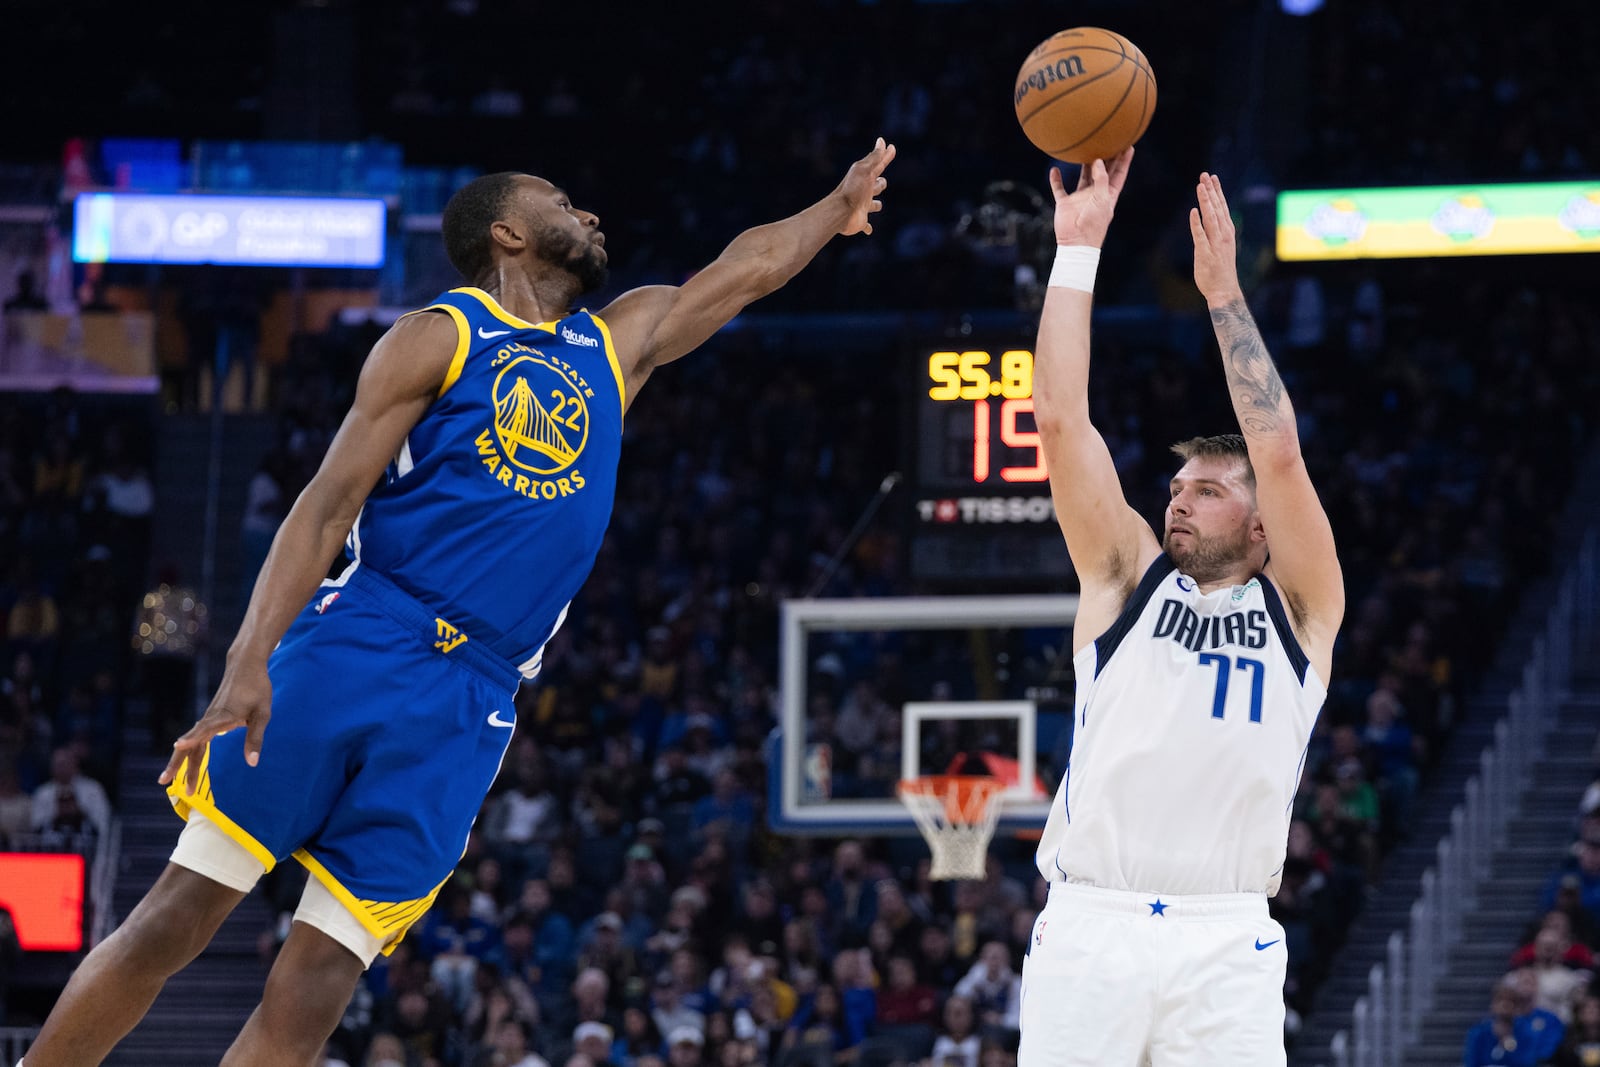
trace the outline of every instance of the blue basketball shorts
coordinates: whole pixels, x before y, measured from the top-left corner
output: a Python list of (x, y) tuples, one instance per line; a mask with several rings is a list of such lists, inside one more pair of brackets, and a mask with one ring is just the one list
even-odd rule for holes
[(468, 834), (512, 738), (519, 674), (510, 665), (374, 571), (358, 563), (337, 582), (325, 583), (290, 627), (268, 662), (273, 708), (256, 768), (243, 761), (243, 728), (213, 738), (204, 756), (199, 788), (186, 797), (181, 770), (167, 791), (179, 815), (200, 811), (268, 868), (291, 856), (307, 868), (390, 950), (428, 908), (465, 850)]

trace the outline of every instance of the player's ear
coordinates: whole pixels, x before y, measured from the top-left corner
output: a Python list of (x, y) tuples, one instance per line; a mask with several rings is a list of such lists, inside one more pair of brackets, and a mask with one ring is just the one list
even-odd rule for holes
[(504, 250), (513, 254), (519, 253), (528, 246), (528, 238), (526, 228), (522, 223), (511, 220), (498, 220), (491, 224), (491, 239)]
[(1265, 529), (1258, 510), (1252, 512), (1249, 521), (1249, 538), (1252, 543), (1265, 543), (1267, 538)]

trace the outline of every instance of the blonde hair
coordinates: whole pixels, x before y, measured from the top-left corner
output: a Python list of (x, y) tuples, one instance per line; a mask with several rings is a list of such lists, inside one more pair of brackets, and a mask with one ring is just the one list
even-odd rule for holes
[(1254, 487), (1255, 477), (1244, 436), (1237, 434), (1224, 434), (1211, 436), (1198, 436), (1173, 444), (1169, 450), (1186, 462), (1196, 458), (1221, 458), (1235, 461), (1243, 465), (1247, 481)]

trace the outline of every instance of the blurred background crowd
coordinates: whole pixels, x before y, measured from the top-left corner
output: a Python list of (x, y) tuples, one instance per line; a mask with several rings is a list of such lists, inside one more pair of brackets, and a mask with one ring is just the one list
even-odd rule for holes
[[(767, 828), (767, 747), (775, 721), (778, 605), (811, 589), (902, 450), (912, 389), (895, 379), (909, 335), (886, 340), (875, 364), (808, 339), (738, 328), (656, 380), (629, 414), (616, 513), (593, 573), (518, 706), (520, 729), (460, 866), (427, 919), (369, 972), (330, 1048), (330, 1063), (454, 1067), (680, 1067), (930, 1060), (938, 1067), (1003, 1067), (1015, 1061), (1018, 975), (1043, 892), (1026, 841), (999, 840), (983, 882), (930, 882), (921, 844), (778, 837)], [(1555, 0), (1502, 39), (1479, 4), (1409, 7), (1341, 0), (1300, 19), (1235, 2), (1099, 12), (1151, 56), (1163, 93), (1102, 266), (1101, 301), (1179, 323), (1155, 332), (1097, 335), (1092, 405), (1134, 507), (1159, 523), (1175, 440), (1232, 426), (1208, 330), (1181, 317), (1195, 309), (1182, 207), (1202, 166), (1230, 180), (1246, 231), (1250, 299), (1298, 408), (1307, 461), (1338, 536), (1350, 605), (1296, 805), (1275, 916), (1288, 932), (1290, 1029), (1297, 1027), (1397, 842), (1523, 587), (1552, 570), (1551, 529), (1600, 412), (1600, 324), (1582, 256), (1293, 266), (1270, 259), (1262, 186), (1562, 177), (1600, 168), (1600, 131), (1576, 109), (1599, 90), (1600, 63), (1561, 63), (1584, 4)], [(474, 172), (514, 167), (548, 175), (601, 217), (614, 258), (609, 294), (636, 283), (681, 280), (744, 227), (799, 208), (828, 189), (880, 131), (900, 146), (878, 235), (834, 245), (760, 312), (935, 312), (934, 329), (958, 328), (963, 313), (1030, 308), (1050, 249), (1042, 166), (1004, 111), (1015, 62), (1060, 19), (1042, 3), (821, 3), (803, 17), (777, 2), (630, 10), (627, 32), (597, 29), (590, 10), (487, 0), (410, 0), (375, 13), (356, 3), (249, 8), (241, 30), (180, 1), (169, 5), (172, 30), (136, 56), (116, 41), (148, 20), (135, 6), (88, 2), (30, 13), (42, 40), (101, 68), (115, 96), (88, 81), (56, 81), (48, 115), (5, 152), (48, 158), (67, 136), (110, 131), (169, 137), (389, 139), (420, 164), (449, 171), (437, 199)], [(265, 351), (263, 316), (283, 271), (169, 270), (183, 333), (155, 397), (0, 393), (0, 846), (92, 850), (110, 822), (132, 736), (157, 748), (196, 713), (195, 657), (227, 647), (195, 591), (199, 561), (164, 557), (152, 525), (190, 498), (153, 478), (163, 422), (208, 405), (196, 383), (220, 328)], [(338, 425), (379, 318), (330, 316), (289, 336), (245, 400), (265, 444), (216, 543), (239, 558), (243, 589)], [(1537, 1024), (1548, 1051), (1600, 1049), (1600, 1002), (1587, 992), (1600, 918), (1600, 791), (1590, 790), (1570, 870), (1558, 873), (1476, 1039), (1496, 1043)], [(904, 663), (883, 654), (812, 672), (812, 718), (848, 773), (912, 689)], [(826, 579), (825, 596), (881, 596), (930, 592), (906, 567), (913, 524), (892, 503)], [(50, 282), (64, 268), (5, 244), (6, 317), (138, 291), (144, 268), (110, 268), (89, 288)], [(281, 942), (302, 878), (281, 867), (264, 886), (262, 958)], [(387, 293), (418, 302), (452, 280), (426, 244)], [(37, 48), (0, 71), (0, 98), (15, 100), (50, 50)], [(1220, 71), (1211, 56), (1241, 53), (1267, 26), (1284, 53)], [(0, 993), (27, 962), (0, 930)], [(378, 287), (350, 272), (325, 272), (295, 286)], [(1428, 69), (1403, 107), (1390, 98), (1398, 70)]]

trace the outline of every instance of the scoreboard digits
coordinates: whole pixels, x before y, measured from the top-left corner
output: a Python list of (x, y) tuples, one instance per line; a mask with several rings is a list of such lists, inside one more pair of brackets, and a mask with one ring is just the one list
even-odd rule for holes
[[(928, 400), (938, 404), (971, 404), (970, 471), (972, 485), (993, 484), (993, 479), (1009, 483), (1046, 482), (1048, 475), (1038, 431), (1033, 425), (1033, 354), (1026, 349), (1009, 349), (995, 359), (989, 351), (936, 351), (927, 356)], [(996, 455), (1001, 446), (1010, 451)]]

